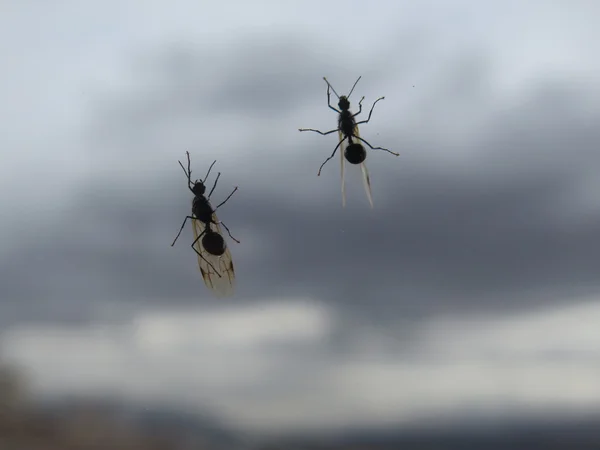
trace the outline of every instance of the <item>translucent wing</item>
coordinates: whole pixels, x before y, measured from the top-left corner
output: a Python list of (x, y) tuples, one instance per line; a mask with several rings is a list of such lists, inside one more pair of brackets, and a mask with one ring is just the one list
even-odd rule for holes
[[(373, 201), (372, 197), (370, 179), (367, 167), (364, 161), (360, 166), (363, 178), (363, 182), (365, 189), (371, 208), (373, 208)], [(360, 137), (358, 126), (355, 127), (354, 136)]]
[[(234, 294), (234, 285), (235, 276), (231, 254), (228, 246), (226, 246), (226, 252), (221, 256), (215, 256), (206, 251), (203, 247), (200, 238), (193, 247), (206, 259), (198, 256), (198, 261), (201, 273), (205, 283), (216, 295), (219, 298), (228, 297)], [(199, 220), (192, 220), (193, 235), (195, 240), (202, 234), (205, 228), (204, 223)], [(213, 226), (220, 235), (223, 236), (222, 230), (215, 213), (212, 217), (217, 224)], [(213, 267), (219, 272), (217, 274)], [(214, 266), (210, 266), (207, 261)]]
[[(228, 245), (226, 245), (225, 253), (220, 257), (216, 257), (220, 262), (219, 266), (217, 267), (221, 275), (221, 279), (218, 280), (221, 287), (217, 290), (222, 293), (223, 296), (229, 296), (233, 295), (235, 288), (235, 275), (233, 262), (231, 253)], [(217, 216), (213, 213), (212, 219), (216, 224), (215, 226), (219, 234), (224, 237), (223, 231)]]
[(340, 146), (339, 153), (340, 151), (341, 171), (341, 180), (342, 200), (343, 208), (346, 204), (345, 185), (345, 150), (347, 143), (347, 141), (340, 130), (338, 130), (339, 141), (343, 141)]

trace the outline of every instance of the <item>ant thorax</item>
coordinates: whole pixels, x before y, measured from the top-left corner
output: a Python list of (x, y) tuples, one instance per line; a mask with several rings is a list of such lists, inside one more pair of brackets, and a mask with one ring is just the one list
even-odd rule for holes
[(353, 136), (356, 124), (355, 120), (352, 114), (349, 110), (343, 110), (340, 114), (338, 120), (338, 127), (344, 136)]
[(213, 210), (207, 199), (204, 197), (196, 197), (193, 201), (192, 211), (194, 216), (203, 222), (207, 223), (211, 221), (212, 213), (213, 215)]

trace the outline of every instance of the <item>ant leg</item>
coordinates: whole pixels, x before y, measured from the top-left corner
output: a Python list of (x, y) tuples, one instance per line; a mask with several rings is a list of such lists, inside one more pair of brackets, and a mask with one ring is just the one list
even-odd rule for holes
[(222, 202), (216, 207), (214, 208), (213, 212), (215, 211), (221, 206), (227, 202), (236, 191), (237, 191), (238, 187), (236, 186), (226, 199)]
[(195, 217), (191, 216), (186, 216), (180, 229), (179, 232), (171, 245), (173, 247), (176, 241), (179, 237), (188, 219), (194, 220), (198, 220)]
[(205, 233), (206, 229), (192, 242), (191, 246), (198, 256), (204, 260), (213, 270), (220, 278), (221, 276), (214, 266), (197, 250), (195, 246), (196, 244)]
[(240, 241), (233, 237), (228, 227), (221, 221), (217, 222), (225, 227), (224, 228), (227, 230), (227, 231), (231, 239), (238, 243), (239, 245)]
[(384, 99), (386, 97), (380, 97), (374, 102), (370, 111), (367, 119), (363, 121), (357, 123), (356, 125), (367, 123), (369, 122), (374, 108), (377, 102)]
[[(207, 198), (210, 199), (211, 196), (213, 192), (216, 187), (218, 180), (221, 174), (220, 172), (219, 172), (216, 178), (212, 188), (210, 192), (209, 193)], [(210, 169), (209, 170), (210, 172)], [(206, 178), (205, 179), (206, 181)]]
[(323, 132), (315, 129), (299, 129), (299, 131), (309, 131), (316, 132), (322, 135), (327, 135), (332, 133), (338, 131), (338, 129), (331, 130), (327, 132)]
[(366, 144), (372, 149), (377, 149), (386, 151), (396, 156), (399, 156), (399, 154), (391, 151), (385, 148), (379, 147), (374, 147), (360, 136), (354, 136)]
[(333, 110), (337, 113), (340, 114), (341, 112), (330, 104), (330, 87), (328, 82), (327, 96), (328, 102), (328, 107)]
[(330, 157), (325, 160), (325, 161), (320, 167), (318, 172), (318, 176), (320, 176), (321, 171), (323, 167), (327, 162), (333, 158), (337, 150), (340, 147), (341, 143), (347, 138), (343, 138), (336, 146), (333, 152)]
[(352, 115), (352, 117), (356, 117), (357, 116), (361, 113), (362, 109), (362, 103), (365, 97), (363, 96), (359, 102), (359, 108), (358, 112)]

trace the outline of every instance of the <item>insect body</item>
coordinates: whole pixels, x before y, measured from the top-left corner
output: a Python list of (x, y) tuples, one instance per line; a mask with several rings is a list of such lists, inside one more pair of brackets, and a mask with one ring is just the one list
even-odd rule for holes
[[(367, 119), (356, 123), (355, 117), (361, 113), (364, 96), (359, 102), (359, 109), (357, 113), (353, 114), (350, 110), (350, 105), (349, 98), (361, 77), (356, 80), (350, 92), (347, 96), (339, 96), (330, 84), (325, 77), (323, 77), (328, 87), (327, 92), (328, 106), (339, 114), (338, 119), (338, 125), (337, 129), (324, 132), (314, 129), (299, 129), (299, 131), (311, 131), (316, 132), (322, 135), (327, 135), (338, 131), (339, 141), (330, 157), (326, 159), (320, 167), (318, 173), (319, 176), (324, 165), (335, 156), (336, 151), (340, 148), (342, 191), (343, 206), (345, 206), (345, 186), (344, 159), (350, 163), (356, 165), (360, 164), (365, 188), (371, 207), (373, 207), (369, 174), (365, 163), (366, 157), (366, 152), (362, 143), (367, 144), (372, 150), (383, 150), (397, 156), (399, 154), (381, 147), (374, 147), (360, 136), (358, 126), (360, 124), (369, 123), (375, 104), (385, 97), (380, 97), (373, 104)], [(338, 104), (339, 110), (330, 104), (330, 93), (332, 90), (338, 98)]]
[(221, 225), (226, 229), (231, 239), (239, 243), (231, 234), (227, 226), (218, 220), (215, 211), (227, 201), (238, 188), (236, 187), (225, 200), (213, 209), (209, 200), (217, 184), (220, 174), (218, 174), (212, 188), (207, 197), (204, 195), (206, 191), (205, 182), (216, 161), (211, 164), (204, 180), (191, 181), (191, 173), (189, 152), (186, 152), (188, 162), (187, 171), (181, 162), (179, 162), (188, 179), (188, 186), (194, 195), (192, 203), (192, 215), (186, 216), (177, 236), (171, 245), (173, 247), (189, 218), (192, 222), (194, 239), (191, 246), (197, 254), (200, 270), (205, 283), (219, 297), (225, 297), (233, 294), (235, 277), (232, 259), (230, 251), (224, 240)]

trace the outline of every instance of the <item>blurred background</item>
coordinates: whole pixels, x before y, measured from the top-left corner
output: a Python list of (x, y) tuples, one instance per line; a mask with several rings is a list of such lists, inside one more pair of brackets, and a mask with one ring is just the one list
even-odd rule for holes
[[(5, 1), (0, 8), (0, 156), (0, 449), (356, 449), (360, 448), (453, 449), (600, 449), (600, 128), (600, 3), (589, 0), (548, 1), (261, 1), (245, 2), (67, 1)], [(213, 160), (222, 174), (212, 199), (218, 205), (236, 185), (240, 189), (218, 212), (240, 244), (230, 242), (237, 276), (236, 296), (217, 301), (200, 277), (189, 223), (175, 247), (170, 246), (192, 202), (179, 164), (189, 150), (194, 177), (203, 177)], [(370, 210), (356, 166), (347, 171), (347, 208), (341, 208), (339, 161), (334, 158), (317, 178), (317, 169), (337, 144), (337, 136), (298, 132), (301, 127), (331, 130), (337, 117), (326, 105), (325, 75), (341, 96), (361, 76), (351, 99), (354, 108), (364, 94), (366, 109), (381, 96), (370, 123), (360, 126), (366, 140), (401, 154), (368, 151), (375, 209)]]

